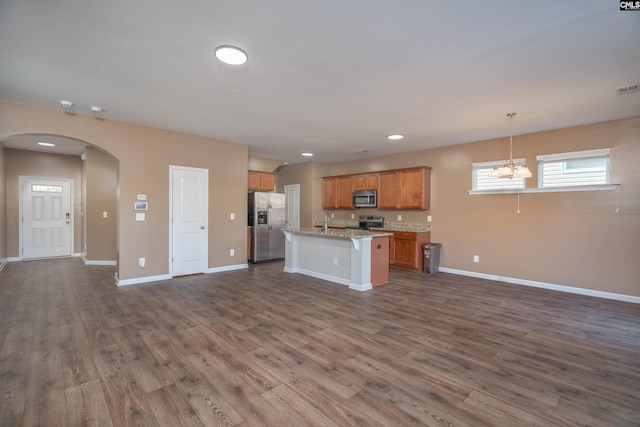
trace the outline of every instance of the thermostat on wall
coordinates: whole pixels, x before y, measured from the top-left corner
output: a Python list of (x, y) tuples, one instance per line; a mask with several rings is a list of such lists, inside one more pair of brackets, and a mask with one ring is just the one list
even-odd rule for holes
[(148, 202), (135, 202), (134, 205), (134, 209), (138, 211), (140, 211), (144, 210), (144, 211), (148, 210)]
[(147, 199), (147, 198), (146, 194), (138, 194), (137, 196), (137, 200), (138, 200), (142, 201)]

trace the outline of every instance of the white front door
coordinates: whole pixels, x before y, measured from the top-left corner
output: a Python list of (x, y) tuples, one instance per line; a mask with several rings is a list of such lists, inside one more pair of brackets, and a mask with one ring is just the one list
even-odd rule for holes
[(72, 180), (28, 177), (21, 177), (19, 179), (21, 187), (21, 212), (22, 216), (21, 231), (22, 259), (28, 259), (71, 256), (72, 246), (73, 214), (72, 205)]
[(170, 166), (171, 233), (170, 265), (172, 269), (171, 274), (175, 276), (202, 273), (206, 272), (208, 260), (208, 170), (184, 167)]
[(300, 226), (299, 221), (300, 202), (299, 199), (300, 188), (300, 184), (293, 184), (284, 186), (285, 196), (286, 215), (285, 222), (286, 227), (293, 227), (297, 228)]

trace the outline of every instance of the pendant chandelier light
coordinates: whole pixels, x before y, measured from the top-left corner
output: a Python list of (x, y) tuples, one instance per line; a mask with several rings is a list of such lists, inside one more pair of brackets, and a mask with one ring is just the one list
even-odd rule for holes
[(514, 177), (519, 178), (530, 178), (532, 175), (525, 162), (514, 162), (512, 154), (513, 126), (513, 119), (516, 114), (515, 112), (509, 113), (506, 116), (510, 118), (510, 154), (509, 159), (502, 167), (494, 167), (492, 171), (489, 175), (491, 177), (506, 178), (510, 179)]

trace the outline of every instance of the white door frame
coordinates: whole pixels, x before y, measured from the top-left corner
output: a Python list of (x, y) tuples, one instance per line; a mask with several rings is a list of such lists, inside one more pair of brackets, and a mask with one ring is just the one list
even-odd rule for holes
[(208, 225), (208, 203), (209, 199), (208, 190), (208, 181), (209, 171), (208, 169), (171, 165), (169, 167), (169, 249), (168, 253), (169, 271), (169, 276), (174, 277), (174, 271), (172, 259), (174, 253), (173, 230), (173, 197), (174, 189), (173, 180), (174, 172), (178, 170), (182, 170), (198, 172), (204, 172), (206, 176), (207, 189), (204, 209), (205, 213), (206, 222), (205, 226), (206, 230), (204, 238), (203, 272), (206, 273), (208, 266)]
[[(74, 199), (74, 180), (67, 178), (45, 177), (19, 175), (19, 192), (18, 210), (19, 216), (19, 253), (18, 260), (23, 260), (24, 248), (24, 244), (23, 240), (24, 234), (24, 216), (23, 207), (24, 201), (23, 192), (23, 186), (25, 181), (33, 180), (48, 181), (48, 180), (63, 181), (69, 182), (70, 211), (70, 254), (67, 256), (72, 256), (75, 254), (74, 247), (74, 230), (75, 226), (74, 217), (74, 210), (75, 206)], [(40, 258), (32, 258), (36, 260)]]

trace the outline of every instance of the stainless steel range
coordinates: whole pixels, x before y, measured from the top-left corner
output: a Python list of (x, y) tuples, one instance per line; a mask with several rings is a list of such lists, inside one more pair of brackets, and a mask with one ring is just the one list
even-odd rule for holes
[(369, 230), (372, 228), (383, 228), (384, 224), (384, 216), (379, 216), (359, 215), (359, 221), (358, 226), (348, 226), (344, 228), (350, 229)]

